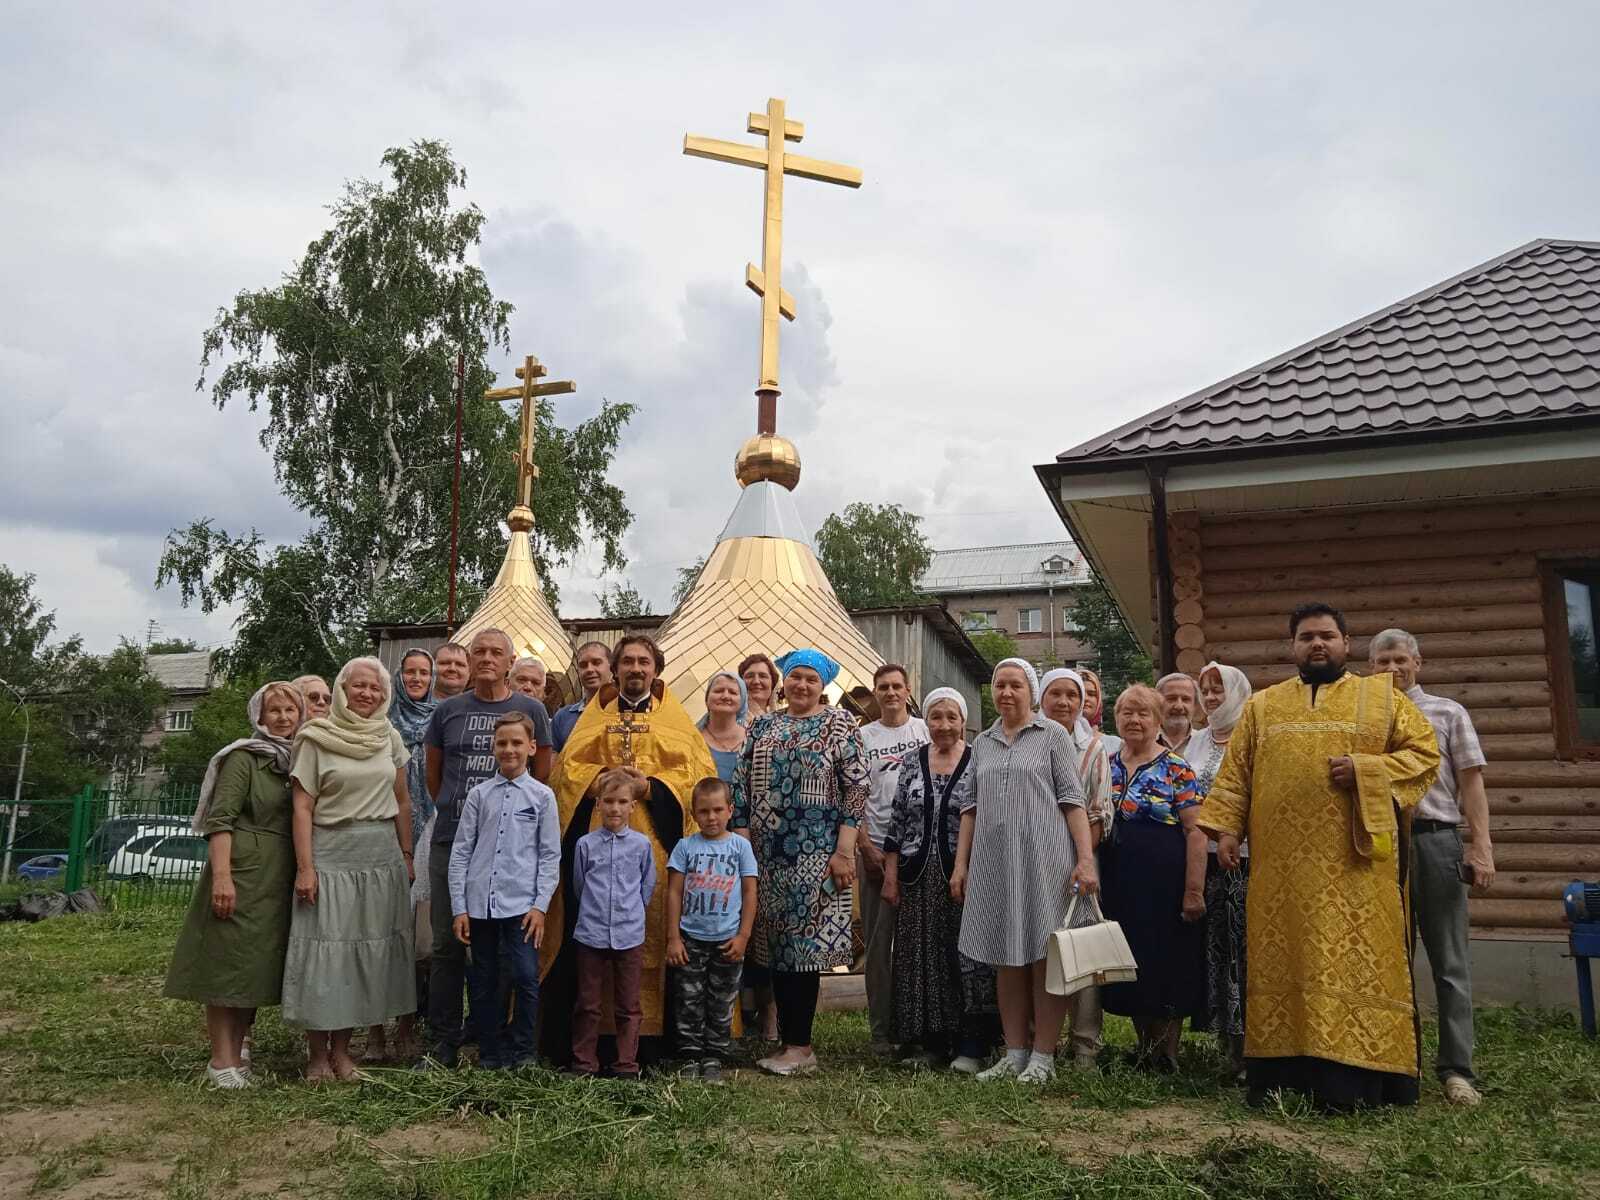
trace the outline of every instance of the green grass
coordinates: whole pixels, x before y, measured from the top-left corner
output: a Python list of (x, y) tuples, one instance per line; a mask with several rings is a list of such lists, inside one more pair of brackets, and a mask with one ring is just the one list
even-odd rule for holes
[[(722, 1090), (663, 1076), (640, 1086), (577, 1082), (548, 1073), (374, 1071), (361, 1086), (308, 1088), (297, 1081), (301, 1040), (268, 1010), (258, 1024), (256, 1064), (264, 1085), (246, 1093), (214, 1094), (201, 1084), (206, 1053), (198, 1009), (159, 996), (179, 914), (152, 909), (0, 927), (0, 1195), (55, 1197), (124, 1194), (191, 1198), (278, 1195), (378, 1198), (623, 1197), (1007, 1197), (1417, 1200), (1422, 1197), (1557, 1198), (1600, 1194), (1600, 1052), (1565, 1014), (1493, 1009), (1479, 1012), (1479, 1059), (1487, 1101), (1476, 1111), (1445, 1107), (1430, 1080), (1421, 1108), (1327, 1119), (1292, 1104), (1265, 1113), (1246, 1109), (1206, 1038), (1185, 1040), (1181, 1074), (1158, 1079), (1114, 1066), (1101, 1074), (1065, 1073), (1041, 1093), (883, 1066), (867, 1057), (865, 1023), (856, 1014), (822, 1016), (817, 1037), (827, 1070), (816, 1079), (781, 1081), (742, 1073)], [(1123, 1046), (1131, 1039), (1125, 1022), (1108, 1022), (1108, 1037)]]

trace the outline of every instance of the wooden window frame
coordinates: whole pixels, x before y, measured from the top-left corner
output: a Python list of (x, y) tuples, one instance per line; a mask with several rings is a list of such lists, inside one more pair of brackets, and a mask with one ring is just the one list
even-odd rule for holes
[(1600, 574), (1600, 557), (1567, 557), (1539, 561), (1539, 572), (1543, 603), (1546, 652), (1552, 696), (1552, 711), (1558, 759), (1569, 761), (1600, 761), (1600, 743), (1583, 742), (1578, 734), (1577, 714), (1574, 706), (1575, 684), (1571, 668), (1569, 632), (1562, 572), (1585, 571)]

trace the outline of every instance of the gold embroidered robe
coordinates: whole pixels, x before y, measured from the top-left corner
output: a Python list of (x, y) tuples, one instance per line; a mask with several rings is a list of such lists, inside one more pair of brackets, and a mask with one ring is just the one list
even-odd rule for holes
[[(1386, 674), (1363, 678), (1348, 674), (1318, 689), (1314, 705), (1311, 686), (1295, 678), (1254, 694), (1237, 725), (1223, 763), (1197, 817), (1200, 827), (1249, 839), (1250, 873), (1247, 908), (1246, 1057), (1313, 1057), (1361, 1068), (1416, 1077), (1418, 1062), (1406, 916), (1399, 871), (1396, 809), (1410, 809), (1421, 799), (1435, 776), (1440, 753), (1430, 723)], [(1333, 786), (1328, 759), (1352, 755), (1358, 776), (1355, 795)]]

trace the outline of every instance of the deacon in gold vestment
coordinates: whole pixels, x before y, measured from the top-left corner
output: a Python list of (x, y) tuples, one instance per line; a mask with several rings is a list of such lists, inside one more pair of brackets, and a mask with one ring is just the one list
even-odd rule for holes
[[(601, 773), (615, 766), (633, 765), (650, 779), (650, 801), (632, 811), (631, 826), (652, 841), (658, 882), (646, 911), (643, 976), (641, 981), (642, 1035), (650, 1039), (664, 1033), (667, 859), (680, 838), (696, 831), (690, 800), (695, 782), (717, 773), (705, 741), (682, 707), (658, 679), (664, 662), (653, 641), (640, 635), (623, 638), (613, 651), (613, 672), (618, 686), (606, 686), (588, 703), (565, 745), (552, 779), (562, 831), (562, 880), (547, 914), (545, 939), (541, 950), (543, 1042), (546, 1058), (564, 1064), (570, 1057), (570, 1020), (574, 994), (573, 953), (569, 945), (578, 913), (569, 882), (575, 842), (601, 823), (592, 791)], [(611, 1026), (609, 1007), (603, 1015), (603, 1030)]]
[(1304, 1092), (1325, 1109), (1417, 1101), (1418, 1039), (1404, 898), (1405, 826), (1399, 814), (1419, 802), (1436, 773), (1439, 755), (1431, 724), (1386, 674), (1361, 679), (1343, 671), (1349, 647), (1342, 614), (1322, 605), (1306, 605), (1290, 621), (1299, 677), (1255, 693), (1234, 730), (1224, 761), (1198, 815), (1198, 824), (1216, 835), (1222, 866), (1237, 863), (1240, 839), (1248, 839), (1250, 867), (1246, 920), (1247, 962), (1245, 1058), (1250, 1100), (1259, 1104), (1273, 1088)]

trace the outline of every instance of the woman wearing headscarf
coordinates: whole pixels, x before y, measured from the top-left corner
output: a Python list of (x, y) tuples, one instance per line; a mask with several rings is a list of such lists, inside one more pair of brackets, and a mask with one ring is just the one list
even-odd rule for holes
[(250, 1068), (243, 1046), (257, 1007), (279, 1004), (293, 892), (294, 860), (291, 842), (291, 799), (288, 779), (292, 738), (304, 715), (304, 700), (293, 684), (275, 680), (264, 685), (250, 699), (248, 709), (253, 736), (230, 743), (212, 757), (205, 772), (191, 828), (207, 838), (208, 854), (175, 948), (163, 995), (204, 1004), (212, 1052), (206, 1075), (213, 1086), (233, 1090), (249, 1086)]
[[(1206, 882), (1206, 946), (1207, 1010), (1210, 1026), (1238, 1076), (1243, 1073), (1245, 949), (1245, 913), (1249, 865), (1247, 845), (1242, 847), (1237, 869), (1221, 869), (1214, 841), (1208, 843)], [(1242, 670), (1212, 661), (1199, 674), (1199, 693), (1208, 724), (1194, 733), (1185, 756), (1196, 773), (1197, 793), (1203, 800), (1219, 770), (1235, 728), (1253, 691)]]
[(964, 739), (968, 705), (959, 691), (946, 687), (930, 690), (921, 707), (931, 737), (901, 767), (884, 839), (883, 901), (896, 907), (892, 972), (892, 1041), (905, 1047), (921, 1046), (921, 1063), (947, 1062), (953, 1071), (977, 1074), (995, 1043), (995, 977), (991, 968), (961, 955), (958, 948), (963, 906), (949, 889), (960, 841), (962, 814), (973, 807), (972, 754)]
[[(387, 716), (411, 756), (406, 765), (406, 783), (411, 806), (415, 876), (409, 890), (414, 914), (414, 942), (417, 964), (418, 1012), (425, 1011), (426, 963), (431, 950), (427, 853), (435, 805), (426, 787), (423, 735), (438, 700), (433, 695), (436, 671), (433, 656), (423, 648), (408, 648), (400, 661), (398, 679), (391, 677), (390, 688), (393, 699)], [(416, 1013), (402, 1014), (397, 1023), (398, 1045), (395, 1056), (406, 1062), (420, 1057), (422, 1050), (416, 1028)], [(389, 1057), (385, 1026), (376, 1024), (369, 1030), (366, 1057), (375, 1062)]]
[(760, 870), (757, 915), (750, 946), (755, 963), (770, 967), (783, 1048), (757, 1065), (777, 1075), (811, 1074), (818, 1069), (811, 1036), (821, 972), (850, 964), (852, 957), (852, 889), (855, 878), (855, 842), (870, 786), (856, 722), (844, 709), (823, 704), (824, 689), (838, 675), (839, 665), (816, 649), (796, 649), (780, 659), (788, 710), (759, 717), (750, 728), (733, 781), (734, 809), (732, 827), (750, 837)]
[(1165, 707), (1162, 696), (1148, 685), (1134, 684), (1116, 700), (1115, 717), (1125, 740), (1111, 760), (1112, 788), (1117, 810), (1111, 843), (1105, 856), (1105, 914), (1120, 923), (1137, 963), (1137, 979), (1101, 988), (1103, 1010), (1133, 1019), (1138, 1039), (1135, 1064), (1164, 1072), (1175, 1070), (1179, 1038), (1185, 1018), (1198, 1020), (1204, 1008), (1203, 880), (1205, 835), (1195, 825), (1199, 805), (1193, 769), (1160, 740)]
[(1067, 1009), (1067, 999), (1044, 990), (1047, 939), (1062, 925), (1073, 893), (1093, 894), (1099, 887), (1076, 749), (1065, 728), (1033, 712), (1040, 691), (1033, 666), (1021, 658), (1006, 658), (995, 666), (990, 685), (998, 719), (976, 739), (971, 767), (975, 774), (975, 804), (963, 817), (951, 894), (966, 901), (959, 943), (962, 954), (996, 967), (998, 1000), (1007, 1053), (977, 1078), (987, 1080), (1012, 1078), (1042, 1085), (1054, 1075), (1054, 1057)]
[(363, 656), (345, 664), (334, 683), (331, 715), (308, 722), (296, 736), (290, 772), (294, 790), (295, 904), (284, 971), (283, 1020), (308, 1030), (308, 1079), (355, 1079), (356, 1067), (348, 1052), (351, 1032), (415, 1010), (414, 919), (409, 895), (413, 831), (405, 769), (409, 756), (400, 734), (386, 719), (391, 702), (390, 676), (377, 659)]
[(1120, 749), (1121, 739), (1114, 734), (1105, 731), (1103, 723), (1104, 711), (1104, 685), (1096, 672), (1086, 667), (1079, 667), (1079, 673), (1083, 680), (1085, 693), (1083, 717), (1092, 729), (1101, 735), (1104, 749), (1108, 758)]
[(730, 671), (718, 671), (708, 682), (704, 697), (706, 712), (697, 725), (716, 765), (719, 778), (731, 784), (745, 739), (748, 716), (748, 696), (745, 683), (738, 675)]
[[(1098, 863), (1099, 849), (1113, 818), (1109, 763), (1102, 736), (1081, 716), (1087, 691), (1082, 674), (1067, 668), (1055, 668), (1042, 677), (1040, 712), (1067, 730), (1077, 752), (1079, 775), (1086, 794), (1086, 810)], [(1070, 1039), (1074, 1065), (1083, 1070), (1095, 1066), (1100, 1046), (1103, 1021), (1098, 986), (1084, 987), (1069, 997)]]

